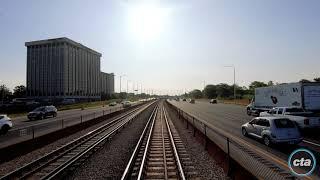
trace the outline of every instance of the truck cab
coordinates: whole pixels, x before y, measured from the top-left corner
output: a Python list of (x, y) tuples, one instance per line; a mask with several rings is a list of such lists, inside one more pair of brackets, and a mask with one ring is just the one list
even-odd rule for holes
[(301, 108), (293, 107), (276, 107), (266, 112), (262, 112), (260, 113), (260, 117), (266, 117), (270, 116), (281, 117), (285, 117), (293, 121), (297, 124), (300, 129), (311, 128), (320, 128), (320, 117), (315, 115), (314, 113), (305, 111)]

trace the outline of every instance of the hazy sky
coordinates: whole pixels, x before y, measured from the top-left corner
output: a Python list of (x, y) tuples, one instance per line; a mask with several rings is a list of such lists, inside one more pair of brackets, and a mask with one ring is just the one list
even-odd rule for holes
[(202, 88), (204, 83), (233, 83), (233, 69), (223, 67), (230, 64), (236, 66), (236, 82), (240, 85), (246, 85), (255, 80), (265, 81), (288, 82), (297, 81), (303, 78), (310, 79), (320, 76), (320, 0), (314, 0), (258, 0), (236, 0), (232, 1), (224, 0), (217, 1), (213, 0), (148, 1), (74, 0), (30, 0), (26, 1), (10, 0), (0, 0), (0, 80), (11, 88), (19, 84), (25, 84), (26, 74), (26, 48), (23, 42), (51, 38), (66, 37), (83, 44), (102, 53), (101, 64), (101, 70), (107, 72), (114, 72), (116, 76), (116, 91), (119, 89), (119, 75), (124, 74), (128, 75), (123, 80), (123, 88), (126, 89), (126, 81), (129, 79), (143, 84), (143, 88), (174, 92), (196, 88)]

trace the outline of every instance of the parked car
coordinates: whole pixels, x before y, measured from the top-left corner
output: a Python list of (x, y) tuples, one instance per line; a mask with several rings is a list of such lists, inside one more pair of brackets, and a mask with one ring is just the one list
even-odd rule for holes
[(6, 134), (10, 128), (12, 128), (13, 125), (11, 119), (6, 115), (0, 115), (0, 133), (2, 134)]
[(270, 146), (272, 144), (282, 143), (293, 144), (297, 144), (301, 142), (302, 138), (298, 129), (298, 128), (294, 122), (287, 118), (275, 117), (256, 117), (251, 120), (251, 121), (246, 123), (241, 127), (242, 133), (245, 136), (252, 136), (263, 141), (266, 146)]
[(112, 102), (108, 105), (111, 106), (116, 106), (118, 104), (116, 102)]
[(210, 102), (212, 104), (217, 104), (217, 99), (211, 99)]
[(129, 101), (124, 101), (122, 105), (124, 109), (125, 108), (130, 107), (131, 106), (131, 102)]
[(320, 117), (311, 112), (307, 112), (302, 109), (303, 108), (289, 107), (276, 107), (266, 112), (261, 112), (260, 115), (262, 117), (266, 117), (270, 116), (275, 117), (282, 117), (287, 118), (295, 122), (300, 129), (311, 128), (320, 128)]
[(49, 116), (56, 117), (57, 115), (57, 110), (55, 106), (42, 106), (40, 107), (39, 107), (30, 112), (29, 111), (28, 118), (29, 120), (38, 119), (43, 119)]

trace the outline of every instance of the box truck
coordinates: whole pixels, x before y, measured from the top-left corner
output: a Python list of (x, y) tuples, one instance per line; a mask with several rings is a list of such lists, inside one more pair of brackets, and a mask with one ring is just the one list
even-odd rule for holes
[(247, 107), (247, 115), (259, 115), (259, 113), (263, 111), (267, 111), (275, 107), (292, 107), (301, 108), (306, 111), (319, 112), (320, 110), (320, 83), (302, 83), (289, 83), (271, 86), (265, 87), (256, 88), (255, 91), (254, 97), (251, 102)]

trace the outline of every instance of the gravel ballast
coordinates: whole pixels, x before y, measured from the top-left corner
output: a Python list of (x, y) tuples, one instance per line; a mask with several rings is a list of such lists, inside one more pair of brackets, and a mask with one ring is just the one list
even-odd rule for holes
[(102, 179), (120, 179), (125, 168), (127, 164), (143, 130), (145, 126), (152, 109), (150, 108), (142, 113), (140, 117), (134, 120), (120, 131), (119, 133), (113, 136), (112, 140), (108, 142), (88, 159), (80, 167), (76, 168), (76, 172), (65, 179), (73, 179), (82, 180), (93, 179), (97, 180)]
[(205, 151), (203, 145), (198, 142), (193, 136), (193, 134), (191, 128), (187, 129), (185, 125), (182, 121), (178, 119), (177, 113), (173, 111), (167, 106), (166, 107), (167, 111), (168, 109), (169, 116), (179, 134), (180, 137), (188, 153), (189, 154), (194, 166), (198, 173), (199, 177), (200, 178), (205, 180), (220, 179), (229, 179), (226, 175), (222, 168), (218, 165), (214, 159), (209, 155), (207, 151)]
[(24, 155), (11, 160), (11, 161), (1, 163), (0, 166), (0, 177), (5, 175), (10, 172), (28, 163), (32, 162), (32, 161), (41, 157), (48, 153), (49, 153), (58, 148), (87, 133), (118, 117), (122, 115), (121, 113), (120, 115), (107, 119), (106, 120), (88, 128), (68, 136), (60, 139), (54, 142), (44, 146), (31, 152)]

